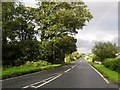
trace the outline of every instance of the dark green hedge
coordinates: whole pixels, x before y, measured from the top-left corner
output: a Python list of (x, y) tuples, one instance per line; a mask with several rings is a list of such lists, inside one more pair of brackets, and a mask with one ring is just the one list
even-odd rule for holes
[(114, 71), (120, 72), (120, 58), (108, 58), (104, 60), (103, 65), (110, 69)]

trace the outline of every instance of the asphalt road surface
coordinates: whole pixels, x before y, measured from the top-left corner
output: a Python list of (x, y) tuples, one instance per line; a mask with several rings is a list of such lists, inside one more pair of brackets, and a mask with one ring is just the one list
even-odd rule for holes
[(42, 71), (34, 73), (21, 76), (13, 78), (9, 78), (9, 79), (2, 80), (2, 88), (118, 88), (118, 86), (116, 85), (114, 85), (108, 82), (95, 71), (84, 59), (84, 58), (81, 59), (71, 64), (60, 67), (50, 70)]

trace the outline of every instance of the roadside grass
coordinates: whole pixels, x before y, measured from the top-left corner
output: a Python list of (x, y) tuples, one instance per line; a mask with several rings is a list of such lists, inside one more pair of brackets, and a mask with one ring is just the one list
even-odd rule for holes
[(108, 79), (108, 81), (110, 81), (112, 83), (120, 85), (120, 76), (119, 78), (120, 73), (119, 73), (115, 71), (113, 71), (107, 68), (103, 65), (102, 64), (98, 64), (91, 62), (89, 62), (92, 66), (96, 68), (104, 77)]
[(1, 73), (2, 77), (1, 75), (0, 78), (1, 76), (3, 80), (4, 79), (8, 78), (22, 75), (31, 73), (44, 70), (53, 69), (53, 68), (63, 66), (60, 64), (52, 64), (44, 66), (40, 66), (34, 67), (36, 66), (30, 66), (24, 65), (17, 67), (11, 67), (7, 68), (4, 70), (2, 70), (2, 75)]
[(24, 64), (19, 66), (9, 67), (5, 68), (7, 67), (0, 68), (0, 78), (4, 79), (18, 76), (32, 73), (44, 70), (52, 69), (58, 67), (70, 64), (76, 61), (77, 59), (73, 61), (71, 60), (68, 61), (70, 62), (66, 62), (62, 64), (52, 64), (46, 61), (44, 61), (40, 60), (35, 62), (33, 61), (28, 61)]

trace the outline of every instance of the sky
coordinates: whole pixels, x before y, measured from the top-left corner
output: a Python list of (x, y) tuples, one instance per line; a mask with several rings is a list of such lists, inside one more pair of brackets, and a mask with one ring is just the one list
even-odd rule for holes
[(82, 52), (83, 53), (91, 53), (91, 51), (94, 45), (94, 42), (98, 41), (102, 41), (105, 42), (110, 41), (110, 42), (118, 44), (118, 3), (116, 2), (86, 2), (86, 4), (88, 7), (93, 16), (93, 18), (88, 24), (87, 22), (87, 26), (85, 26), (83, 30), (79, 31), (80, 32), (76, 35), (77, 41), (77, 47), (78, 51)]
[[(102, 41), (105, 42), (110, 41), (110, 42), (118, 44), (118, 4), (117, 0), (91, 0), (89, 3), (88, 0), (84, 0), (84, 1), (87, 6), (89, 10), (92, 14), (93, 15), (93, 19), (88, 23), (84, 26), (83, 30), (79, 30), (77, 35), (75, 36), (77, 39), (77, 44), (76, 42), (77, 48), (77, 49), (79, 52), (86, 53), (91, 53), (91, 51), (94, 45), (94, 42), (98, 41)], [(24, 2), (26, 6), (31, 6), (36, 7), (35, 4), (36, 4), (35, 0), (23, 0), (23, 2)]]

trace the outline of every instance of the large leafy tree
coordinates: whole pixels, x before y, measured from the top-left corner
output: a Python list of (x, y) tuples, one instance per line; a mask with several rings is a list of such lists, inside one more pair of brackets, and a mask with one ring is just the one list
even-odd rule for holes
[(114, 58), (116, 53), (118, 52), (118, 50), (116, 44), (112, 44), (111, 42), (96, 42), (94, 48), (93, 46), (92, 52), (98, 57), (100, 61), (103, 61), (107, 58)]
[(87, 6), (81, 1), (82, 2), (39, 2), (38, 5), (39, 7), (35, 9), (36, 14), (35, 15), (35, 20), (38, 26), (39, 26), (38, 30), (40, 31), (40, 35), (41, 43), (45, 43), (40, 46), (44, 47), (43, 50), (42, 54), (44, 57), (44, 59), (53, 63), (59, 63), (64, 61), (65, 54), (69, 54), (75, 51), (76, 51), (76, 44), (75, 44), (77, 40), (75, 39), (74, 39), (73, 35), (77, 34), (78, 30), (83, 28), (83, 26), (85, 26), (87, 21), (89, 21), (92, 17), (92, 16), (88, 9), (87, 10)]
[[(3, 61), (3, 65), (19, 65), (24, 63), (25, 61), (30, 60), (36, 60), (41, 59), (46, 60), (53, 63), (63, 63), (65, 55), (65, 54), (69, 54), (76, 50), (76, 44), (75, 44), (77, 40), (72, 36), (76, 34), (77, 34), (77, 30), (82, 29), (84, 25), (85, 26), (87, 21), (88, 21), (93, 17), (87, 8), (87, 6), (81, 1), (79, 2), (46, 2), (38, 3), (39, 8), (34, 8), (26, 7), (20, 3), (11, 2), (3, 3), (2, 4), (2, 35), (3, 50), (2, 55)], [(40, 37), (41, 41), (39, 43), (37, 40), (35, 35), (39, 35), (40, 33)], [(38, 30), (36, 31), (35, 32), (36, 25)]]
[(35, 9), (36, 15), (35, 19), (37, 23), (40, 27), (39, 29), (40, 31), (41, 36), (41, 40), (46, 39), (50, 39), (54, 37), (58, 37), (62, 35), (73, 35), (77, 33), (77, 30), (82, 29), (84, 25), (85, 27), (86, 21), (89, 21), (92, 17), (92, 16), (88, 9), (87, 10), (87, 6), (81, 1), (82, 2), (44, 2), (40, 3), (39, 1), (39, 8)]

